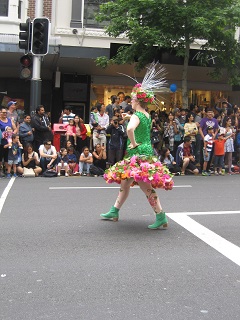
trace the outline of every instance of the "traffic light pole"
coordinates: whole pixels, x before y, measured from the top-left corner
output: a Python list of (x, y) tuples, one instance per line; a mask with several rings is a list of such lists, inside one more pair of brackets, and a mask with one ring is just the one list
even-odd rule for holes
[[(32, 114), (41, 103), (41, 86), (42, 82), (41, 77), (41, 56), (35, 56), (37, 55), (33, 56), (33, 72), (31, 81), (30, 100), (30, 114)], [(35, 17), (42, 17), (43, 15), (43, 0), (36, 0), (35, 3)]]
[(31, 114), (35, 111), (36, 107), (40, 105), (41, 103), (41, 87), (42, 83), (41, 76), (41, 57), (37, 56), (33, 56), (33, 70), (31, 82), (30, 99), (30, 114)]

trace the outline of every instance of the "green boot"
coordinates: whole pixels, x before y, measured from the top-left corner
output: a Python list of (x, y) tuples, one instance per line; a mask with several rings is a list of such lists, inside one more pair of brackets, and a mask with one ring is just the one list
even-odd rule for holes
[(165, 212), (162, 211), (158, 214), (156, 214), (156, 220), (154, 224), (148, 226), (149, 229), (157, 229), (162, 226), (165, 228), (167, 227), (168, 221), (166, 217)]
[(112, 206), (110, 210), (108, 210), (110, 211), (104, 214), (100, 214), (101, 217), (105, 219), (111, 219), (115, 222), (118, 221), (118, 216), (119, 218), (118, 212), (119, 214), (119, 209), (118, 209), (113, 206)]

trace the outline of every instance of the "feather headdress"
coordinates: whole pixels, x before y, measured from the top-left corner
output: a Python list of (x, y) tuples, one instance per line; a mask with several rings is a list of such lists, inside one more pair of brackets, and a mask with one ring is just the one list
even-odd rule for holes
[(164, 91), (166, 88), (167, 83), (165, 78), (166, 74), (166, 71), (164, 67), (157, 62), (153, 62), (147, 67), (147, 71), (143, 79), (142, 83), (138, 83), (139, 82), (135, 79), (125, 74), (124, 75), (130, 78), (136, 82), (137, 84), (134, 86), (132, 91), (131, 96), (133, 99), (137, 99), (140, 101), (146, 102), (153, 103), (155, 99), (155, 93)]

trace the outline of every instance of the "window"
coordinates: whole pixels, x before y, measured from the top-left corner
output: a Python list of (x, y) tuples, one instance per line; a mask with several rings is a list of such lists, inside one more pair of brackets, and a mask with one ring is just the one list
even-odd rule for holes
[(8, 16), (8, 9), (9, 1), (7, 0), (1, 0), (0, 3), (0, 16)]
[(108, 22), (103, 22), (99, 23), (99, 22), (95, 20), (95, 16), (99, 11), (99, 6), (103, 3), (110, 1), (108, 0), (85, 0), (84, 9), (84, 25), (87, 27), (99, 28), (103, 28), (107, 23)]

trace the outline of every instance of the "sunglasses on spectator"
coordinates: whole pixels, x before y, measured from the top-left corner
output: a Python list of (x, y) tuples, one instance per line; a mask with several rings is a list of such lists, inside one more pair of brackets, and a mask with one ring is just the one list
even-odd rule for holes
[(51, 143), (50, 143), (45, 144), (51, 146)]

